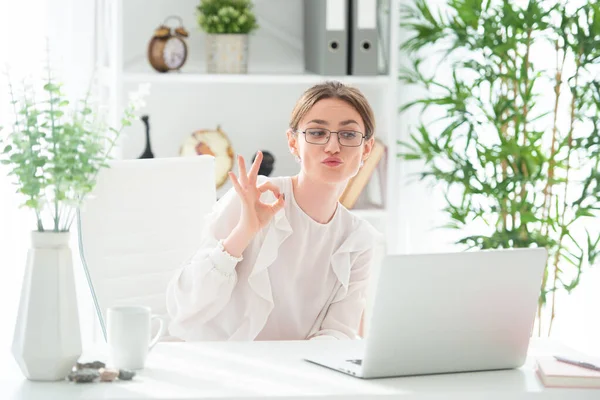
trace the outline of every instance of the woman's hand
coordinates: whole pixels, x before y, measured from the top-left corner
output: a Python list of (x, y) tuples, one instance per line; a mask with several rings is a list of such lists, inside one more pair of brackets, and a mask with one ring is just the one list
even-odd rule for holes
[[(271, 182), (265, 182), (257, 187), (257, 180), (258, 172), (263, 156), (259, 150), (249, 173), (246, 173), (245, 161), (242, 157), (238, 155), (239, 176), (239, 181), (233, 172), (229, 172), (229, 176), (237, 193), (241, 200), (242, 206), (240, 220), (235, 230), (244, 233), (252, 237), (270, 222), (274, 215), (284, 207), (284, 195), (280, 193), (279, 188)], [(261, 194), (267, 191), (271, 191), (275, 196), (277, 200), (271, 204), (267, 204), (260, 201)]]

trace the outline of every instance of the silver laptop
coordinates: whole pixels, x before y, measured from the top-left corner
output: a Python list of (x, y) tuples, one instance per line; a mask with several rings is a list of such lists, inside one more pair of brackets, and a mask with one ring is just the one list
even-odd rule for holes
[(359, 357), (341, 354), (305, 359), (310, 362), (361, 378), (377, 378), (518, 368), (524, 364), (533, 327), (543, 275), (548, 255), (544, 248), (524, 249), (484, 250), (454, 253), (403, 255), (388, 255), (384, 257), (376, 289), (369, 329), (364, 340), (364, 352)]

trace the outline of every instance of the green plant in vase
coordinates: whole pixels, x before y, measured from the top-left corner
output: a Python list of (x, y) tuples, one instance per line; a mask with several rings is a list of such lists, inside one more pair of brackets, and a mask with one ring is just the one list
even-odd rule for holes
[(249, 35), (259, 28), (256, 16), (253, 10), (253, 2), (249, 0), (200, 0), (197, 9), (197, 20), (199, 28), (206, 33), (206, 43), (207, 73), (246, 73), (249, 47)]
[[(8, 173), (23, 200), (22, 206), (31, 209), (35, 219), (35, 228), (32, 232), (12, 345), (12, 353), (25, 376), (30, 380), (53, 381), (65, 379), (81, 353), (81, 342), (70, 238), (70, 230), (78, 208), (82, 207), (88, 196), (94, 189), (99, 172), (108, 167), (112, 152), (124, 128), (130, 125), (138, 107), (142, 105), (146, 90), (133, 94), (118, 128), (109, 127), (104, 122), (98, 105), (92, 101), (91, 92), (73, 107), (61, 89), (63, 85), (54, 79), (49, 66), (48, 73), (41, 90), (36, 91), (32, 85), (24, 85), (19, 93), (9, 81), (9, 92), (15, 117), (12, 129), (0, 131), (0, 160), (8, 169)], [(30, 332), (46, 332), (42, 336)]]
[[(446, 213), (449, 219), (447, 227), (459, 230), (483, 225), (479, 233), (461, 238), (458, 243), (469, 248), (490, 249), (494, 248), (547, 247), (549, 256), (538, 303), (538, 334), (550, 334), (556, 314), (556, 295), (558, 291), (571, 292), (579, 285), (585, 268), (599, 261), (600, 235), (591, 228), (597, 227), (600, 214), (600, 15), (600, 4), (596, 2), (536, 1), (450, 0), (448, 12), (437, 12), (422, 0), (403, 7), (402, 25), (410, 36), (401, 46), (413, 64), (402, 69), (399, 79), (409, 87), (415, 86), (426, 90), (426, 94), (404, 105), (400, 110), (402, 114), (419, 106), (422, 117), (439, 113), (440, 117), (426, 122), (422, 120), (410, 134), (410, 139), (401, 141), (400, 159), (422, 162), (424, 169), (419, 178), (443, 185), (446, 189)], [(548, 323), (542, 324), (542, 311), (548, 306)], [(428, 73), (423, 70), (439, 64)]]

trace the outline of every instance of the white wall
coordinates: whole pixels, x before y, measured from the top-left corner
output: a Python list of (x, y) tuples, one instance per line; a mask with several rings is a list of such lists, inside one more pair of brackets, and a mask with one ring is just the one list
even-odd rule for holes
[[(20, 287), (23, 275), (26, 251), (29, 239), (28, 234), (33, 222), (26, 210), (18, 210), (19, 203), (14, 194), (15, 188), (10, 184), (6, 174), (9, 170), (4, 166), (0, 164), (0, 267), (2, 271), (2, 279), (0, 279), (0, 312), (3, 317), (3, 329), (0, 329), (0, 355), (8, 352), (12, 338), (12, 327), (15, 320), (20, 292), (14, 288)], [(26, 32), (36, 26), (45, 27), (44, 7), (36, 4), (37, 12), (27, 13), (32, 6), (33, 1), (21, 2), (0, 2), (0, 36), (4, 39), (0, 40), (0, 67), (2, 71), (0, 78), (0, 126), (10, 129), (13, 119), (13, 115), (9, 100), (6, 74), (7, 62), (11, 61), (13, 66), (11, 75), (16, 75), (19, 70), (27, 67), (28, 63), (36, 62), (34, 58), (43, 50), (44, 43), (36, 38), (21, 35), (21, 40), (8, 40), (14, 33), (16, 29)], [(17, 15), (25, 20), (24, 15), (29, 15), (25, 23), (14, 20)], [(0, 131), (0, 135), (5, 135), (6, 131)]]
[[(92, 31), (94, 17), (93, 0), (54, 0), (51, 4), (46, 0), (21, 0), (12, 2), (0, 1), (0, 58), (0, 125), (10, 129), (14, 114), (9, 102), (5, 69), (10, 69), (12, 83), (20, 88), (22, 79), (29, 79), (40, 89), (40, 78), (44, 78), (47, 59), (46, 46), (50, 44), (51, 65), (58, 79), (67, 83), (62, 90), (74, 99), (86, 92), (93, 63)], [(0, 330), (0, 352), (3, 356), (10, 348), (19, 300), (21, 284), (25, 268), (27, 252), (30, 242), (30, 232), (35, 229), (35, 217), (29, 209), (19, 208), (23, 199), (15, 194), (15, 187), (7, 176), (8, 168), (0, 165), (0, 267), (2, 271), (0, 282), (0, 313), (3, 319)], [(81, 293), (83, 301), (79, 305), (85, 344), (93, 329), (93, 314), (89, 313), (91, 304), (85, 290)], [(71, 242), (74, 250), (75, 274), (78, 281), (83, 282), (82, 271), (78, 263), (76, 238), (73, 233)]]

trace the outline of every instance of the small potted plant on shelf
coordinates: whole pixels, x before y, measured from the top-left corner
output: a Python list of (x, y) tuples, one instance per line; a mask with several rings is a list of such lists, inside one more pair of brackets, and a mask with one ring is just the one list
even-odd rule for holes
[(258, 28), (255, 15), (253, 11), (253, 3), (249, 0), (201, 0), (197, 8), (197, 18), (199, 26), (206, 34), (207, 73), (247, 73), (247, 66), (249, 42), (249, 34)]
[(95, 186), (97, 175), (105, 167), (124, 127), (129, 126), (137, 108), (142, 106), (147, 86), (131, 96), (119, 128), (108, 127), (103, 121), (90, 89), (84, 99), (72, 106), (48, 66), (48, 77), (43, 79), (41, 91), (33, 83), (18, 89), (9, 82), (8, 89), (15, 116), (11, 127), (0, 128), (0, 161), (7, 169), (17, 188), (16, 192), (23, 197), (22, 207), (31, 209), (34, 223), (26, 264), (12, 346), (12, 353), (23, 374), (30, 380), (52, 381), (65, 379), (82, 352), (70, 237), (70, 230), (78, 209)]

